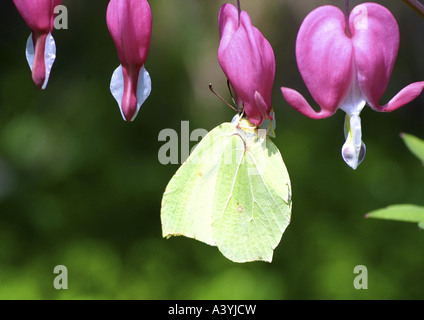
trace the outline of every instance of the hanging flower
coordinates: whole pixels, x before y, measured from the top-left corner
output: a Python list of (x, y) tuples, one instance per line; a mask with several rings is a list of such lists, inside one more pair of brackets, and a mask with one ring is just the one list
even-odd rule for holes
[(271, 105), (271, 98), (272, 90), (275, 74), (275, 58), (273, 50), (271, 46), (258, 29), (251, 25), (251, 20), (245, 11), (240, 12), (232, 5), (228, 3), (221, 7), (218, 20), (221, 39), (218, 51), (218, 60), (235, 93), (239, 110), (243, 109), (249, 121), (255, 125), (260, 126), (264, 120), (270, 119), (272, 110)]
[(55, 42), (51, 34), (54, 28), (54, 19), (55, 17), (54, 8), (62, 3), (62, 0), (13, 0), (16, 7), (26, 23), (32, 32), (27, 41), (26, 52), (26, 57), (32, 72), (32, 78), (34, 82), (39, 89), (45, 89), (49, 80), (50, 72), (56, 57), (56, 49)]
[(117, 101), (123, 117), (128, 122), (134, 120), (140, 108), (151, 92), (151, 80), (149, 74), (144, 67), (147, 57), (149, 49), (152, 29), (152, 16), (150, 7), (148, 1), (144, 0), (110, 0), (107, 10), (107, 26), (117, 49), (118, 56), (121, 64), (114, 72), (111, 80), (110, 87), (112, 94)]
[(346, 112), (345, 129), (346, 141), (342, 149), (342, 156), (346, 163), (355, 170), (365, 156), (365, 145), (362, 143), (360, 113), (366, 104), (376, 111), (389, 112), (397, 109), (410, 102), (418, 96), (424, 88), (424, 82), (417, 82), (409, 85), (403, 89), (385, 105), (380, 105), (379, 102), (387, 87), (395, 62), (399, 47), (399, 29), (395, 19), (388, 9), (375, 3), (365, 3), (355, 7), (348, 18), (336, 6), (325, 6), (317, 8), (306, 17), (301, 26), (296, 40), (296, 57), (300, 73), (313, 98), (322, 109), (318, 112), (313, 109), (299, 92), (285, 87), (281, 88), (283, 96), (292, 107), (310, 118), (319, 119), (332, 116), (338, 108)]

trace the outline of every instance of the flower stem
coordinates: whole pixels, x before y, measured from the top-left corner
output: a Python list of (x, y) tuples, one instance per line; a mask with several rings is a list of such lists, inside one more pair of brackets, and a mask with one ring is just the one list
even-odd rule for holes
[(345, 0), (345, 11), (346, 25), (346, 29), (345, 31), (347, 36), (350, 37), (351, 37), (351, 34), (349, 26), (349, 17), (350, 11), (349, 0)]
[(420, 1), (416, 0), (402, 0), (412, 8), (424, 18), (424, 6)]
[(237, 0), (238, 16), (238, 24), (240, 27), (240, 19), (241, 9), (240, 0)]

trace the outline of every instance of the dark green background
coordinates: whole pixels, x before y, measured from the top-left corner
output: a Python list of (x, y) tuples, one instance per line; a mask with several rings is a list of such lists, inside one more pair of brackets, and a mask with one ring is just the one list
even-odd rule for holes
[[(242, 5), (273, 46), (277, 64), (273, 103), (277, 119), (277, 138), (273, 140), (281, 152), (291, 176), (293, 191), (292, 221), (275, 251), (273, 263), (235, 264), (224, 258), (217, 249), (191, 239), (181, 238), (163, 239), (161, 234), (160, 209), (162, 193), (179, 165), (160, 165), (157, 152), (164, 142), (157, 141), (161, 129), (170, 128), (180, 133), (181, 120), (190, 120), (190, 129), (203, 128), (209, 130), (232, 118), (234, 112), (208, 91), (208, 84), (230, 101), (225, 78), (218, 64), (216, 54), (219, 42), (217, 14), (224, 1), (206, 0), (150, 0), (153, 16), (153, 35), (146, 67), (152, 77), (152, 92), (133, 124), (124, 123), (109, 89), (110, 76), (119, 63), (114, 45), (106, 27), (105, 15), (108, 0), (63, 0), (69, 12), (69, 29), (53, 31), (57, 46), (57, 57), (46, 91), (38, 91), (32, 81), (24, 53), (29, 30), (9, 0), (0, 3), (0, 299), (422, 299), (424, 295), (423, 253), (424, 235), (415, 224), (364, 219), (367, 212), (395, 203), (412, 203), (424, 205), (424, 167), (407, 150), (399, 136), (402, 131), (424, 138), (424, 95), (403, 108), (389, 114), (376, 113), (368, 107), (362, 112), (363, 138), (367, 146), (367, 157), (355, 172), (341, 158), (344, 114), (340, 111), (326, 120), (311, 120), (292, 109), (281, 96), (279, 88), (283, 85), (297, 89), (313, 102), (297, 70), (294, 47), (297, 31), (305, 15), (317, 6), (332, 3), (340, 6), (341, 1), (242, 0)], [(403, 2), (397, 1), (377, 1), (386, 5), (394, 14), (400, 26), (401, 44), (397, 62), (382, 104), (386, 102), (408, 83), (424, 80), (424, 20)], [(53, 267), (67, 265), (69, 290), (56, 290), (53, 286)], [(356, 290), (353, 285), (355, 265), (365, 265), (368, 269), (368, 290)], [(352, 1), (352, 7), (361, 1)]]

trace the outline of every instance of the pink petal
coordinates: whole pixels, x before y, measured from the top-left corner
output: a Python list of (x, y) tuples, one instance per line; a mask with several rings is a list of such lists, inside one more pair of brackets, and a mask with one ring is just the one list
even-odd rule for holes
[(306, 100), (300, 93), (295, 90), (288, 88), (282, 87), (281, 90), (283, 96), (286, 100), (293, 108), (312, 119), (320, 119), (328, 117), (334, 114), (335, 111), (328, 109), (321, 109), (321, 111), (317, 112), (312, 108)]
[[(240, 27), (238, 24), (238, 10), (230, 4), (226, 4), (220, 9), (219, 20), (219, 27), (221, 36), (221, 40), (218, 52), (218, 60), (223, 70), (230, 82), (236, 94), (239, 105), (243, 104), (246, 115), (251, 122), (259, 126), (265, 118), (263, 115), (268, 115), (271, 108), (271, 98), (272, 90), (275, 74), (275, 57), (271, 46), (258, 29), (253, 26), (247, 13), (243, 11), (240, 15)], [(257, 91), (263, 99), (257, 100), (255, 96)], [(256, 101), (260, 101), (259, 105)]]
[(255, 38), (259, 55), (260, 56), (254, 57), (259, 60), (254, 60), (259, 64), (256, 70), (260, 70), (259, 80), (260, 84), (256, 90), (261, 94), (266, 105), (266, 114), (269, 115), (272, 103), (272, 91), (275, 77), (275, 73), (276, 65), (274, 52), (271, 45), (258, 29), (253, 27), (253, 33), (248, 34), (251, 38), (251, 44)]
[(376, 105), (372, 105), (372, 108), (377, 111), (384, 112), (390, 112), (399, 108), (407, 104), (419, 96), (424, 89), (424, 81), (413, 83), (404, 88), (389, 101), (386, 105), (382, 106)]
[(271, 116), (269, 115), (270, 109), (262, 96), (257, 90), (254, 95), (256, 105), (259, 112), (259, 114), (254, 117), (251, 116), (249, 119), (250, 122), (258, 126), (260, 126), (260, 125), (264, 120), (271, 119)]
[(137, 82), (139, 77), (139, 73), (140, 69), (128, 68), (123, 65), (122, 69), (124, 81), (124, 90), (122, 99), (121, 104), (122, 111), (124, 115), (127, 122), (131, 121), (137, 111)]
[(34, 33), (39, 34), (47, 34), (53, 30), (54, 26), (54, 8), (62, 3), (62, 0), (13, 0), (19, 12), (29, 27)]
[(291, 91), (284, 94), (292, 101), (296, 103), (296, 107), (299, 111), (303, 110), (303, 113), (314, 118), (319, 118), (333, 114), (339, 106), (340, 102), (346, 94), (351, 84), (353, 78), (354, 66), (353, 62), (354, 56), (353, 46), (350, 39), (345, 33), (346, 27), (345, 16), (341, 10), (333, 6), (323, 6), (314, 10), (306, 17), (301, 26), (297, 37), (296, 46), (296, 55), (299, 70), (303, 79), (313, 98), (320, 106), (322, 110), (318, 115), (314, 114), (312, 109), (299, 97)]
[(123, 65), (129, 65), (141, 67), (146, 61), (149, 49), (152, 27), (152, 17), (149, 3), (145, 0), (110, 0), (107, 10), (107, 25), (117, 49), (118, 55), (120, 60)]
[(40, 89), (43, 87), (46, 77), (45, 53), (45, 48), (46, 44), (47, 34), (45, 34), (38, 36), (33, 33), (34, 53), (34, 61), (32, 67), (32, 78), (38, 89)]
[(220, 50), (224, 51), (237, 30), (239, 26), (238, 15), (238, 10), (232, 5), (226, 2), (221, 8), (219, 12), (218, 19), (219, 32), (221, 38), (219, 48)]
[(377, 108), (379, 102), (387, 87), (396, 59), (399, 47), (399, 29), (395, 19), (388, 9), (378, 4), (372, 3), (367, 3), (356, 6), (352, 11), (349, 20), (349, 24), (352, 35), (352, 39), (355, 49), (355, 59), (357, 68), (359, 85), (362, 92), (370, 105)]

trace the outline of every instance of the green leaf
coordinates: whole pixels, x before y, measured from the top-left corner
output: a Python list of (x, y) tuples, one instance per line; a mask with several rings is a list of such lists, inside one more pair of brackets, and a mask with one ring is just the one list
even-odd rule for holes
[(420, 228), (424, 228), (424, 207), (408, 204), (399, 204), (397, 205), (393, 205), (382, 209), (376, 210), (366, 215), (367, 218), (375, 218), (391, 220), (418, 223)]
[(291, 188), (289, 176), (279, 151), (266, 134), (266, 130), (259, 130), (251, 126), (247, 120), (243, 119), (239, 122), (222, 124), (208, 133), (178, 170), (167, 186), (162, 201), (161, 216), (163, 237), (186, 236), (218, 247), (224, 256), (235, 262), (244, 262), (260, 260), (271, 262), (273, 253), (290, 221), (291, 211)]
[(417, 157), (418, 157), (423, 164), (424, 164), (424, 140), (422, 140), (412, 135), (403, 133), (402, 132), (401, 136), (409, 150)]

